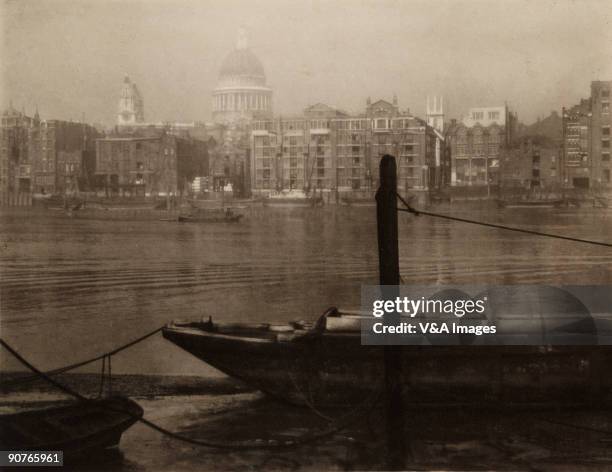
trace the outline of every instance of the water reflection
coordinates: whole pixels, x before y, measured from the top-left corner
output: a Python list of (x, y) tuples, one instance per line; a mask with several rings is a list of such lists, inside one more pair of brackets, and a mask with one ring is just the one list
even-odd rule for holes
[[(4, 213), (1, 218), (3, 233), (1, 301), (3, 335), (44, 369), (63, 365), (68, 357), (83, 358), (131, 339), (174, 318), (197, 319), (210, 316), (230, 320), (265, 320), (312, 319), (330, 305), (357, 307), (360, 299), (360, 285), (376, 283), (378, 266), (374, 208), (327, 208), (321, 209), (283, 209), (253, 208), (243, 223), (234, 225), (207, 225), (148, 222), (94, 221), (65, 219), (20, 211)], [(603, 248), (535, 237), (429, 218), (400, 214), (400, 266), (405, 284), (532, 284), (611, 284), (612, 252)], [(459, 216), (470, 216), (493, 222), (504, 222), (538, 230), (602, 240), (612, 240), (611, 214), (601, 211), (483, 210), (455, 207), (441, 209)], [(158, 338), (121, 356), (112, 365), (119, 372), (200, 372), (203, 366)]]

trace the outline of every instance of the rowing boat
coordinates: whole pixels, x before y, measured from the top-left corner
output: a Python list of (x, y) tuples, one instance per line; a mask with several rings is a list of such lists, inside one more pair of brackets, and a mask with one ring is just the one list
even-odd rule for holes
[[(55, 401), (48, 404), (30, 406), (18, 405), (14, 410), (0, 414), (0, 449), (7, 450), (63, 451), (65, 458), (79, 457), (94, 451), (117, 446), (123, 433), (144, 415), (142, 408), (132, 400), (118, 396), (90, 400)], [(4, 404), (3, 411), (8, 408)]]

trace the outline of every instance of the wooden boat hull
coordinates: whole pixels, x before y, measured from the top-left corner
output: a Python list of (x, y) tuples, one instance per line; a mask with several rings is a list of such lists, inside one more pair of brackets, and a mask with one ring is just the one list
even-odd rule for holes
[(83, 401), (74, 401), (58, 406), (2, 415), (0, 417), (0, 447), (4, 450), (62, 450), (66, 458), (81, 456), (90, 452), (118, 445), (122, 433), (143, 416), (143, 410), (137, 403), (124, 397), (111, 397), (102, 399)]
[[(169, 324), (163, 331), (164, 337), (210, 365), (276, 398), (296, 404), (321, 407), (358, 404), (381, 389), (383, 382), (383, 346), (362, 346), (359, 332), (327, 332), (314, 330), (296, 333), (263, 333), (263, 329), (225, 333), (210, 323)], [(404, 392), (411, 403), (458, 403), (479, 404), (490, 403), (529, 404), (559, 402), (564, 403), (585, 403), (610, 393), (611, 383), (604, 369), (612, 367), (612, 348), (601, 346), (569, 346), (551, 347), (527, 346), (404, 346), (402, 355)]]
[(560, 207), (564, 204), (564, 200), (527, 200), (523, 201), (519, 200), (498, 200), (498, 205), (502, 208), (530, 208), (534, 209), (541, 208), (556, 208)]

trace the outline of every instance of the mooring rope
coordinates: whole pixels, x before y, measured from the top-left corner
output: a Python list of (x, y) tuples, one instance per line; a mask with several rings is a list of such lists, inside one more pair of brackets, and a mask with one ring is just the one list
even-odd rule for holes
[(16, 351), (7, 343), (0, 337), (0, 344), (6, 349), (19, 361), (25, 366), (32, 371), (38, 376), (50, 383), (63, 392), (75, 397), (80, 400), (86, 401), (88, 399), (77, 392), (67, 387), (51, 378), (50, 376), (39, 370), (31, 364)]
[(520, 228), (474, 220), (420, 210), (416, 209), (410, 205), (398, 194), (396, 194), (399, 200), (403, 203), (406, 208), (398, 208), (397, 211), (412, 213), (416, 216), (424, 215), (449, 220), (483, 226), (528, 234), (532, 235), (552, 238), (607, 247), (612, 247), (612, 243), (603, 242), (565, 236), (524, 229)]
[[(145, 340), (161, 331), (164, 327), (162, 326), (140, 337), (129, 342), (110, 351), (104, 353), (92, 358), (45, 372), (46, 376), (52, 376), (67, 372), (94, 362), (101, 360), (109, 359), (109, 370), (110, 368), (110, 356), (114, 355)], [(40, 377), (37, 375), (27, 377), (23, 377), (2, 382), (0, 384), (1, 388), (16, 386), (37, 380)]]
[[(366, 415), (377, 405), (380, 398), (380, 393), (375, 400), (368, 405), (361, 405), (345, 416), (346, 420), (321, 432), (289, 440), (269, 440), (227, 441), (223, 442), (192, 438), (173, 432), (129, 411), (105, 406), (104, 409), (118, 413), (124, 414), (163, 434), (176, 440), (194, 445), (219, 449), (272, 449), (294, 447), (314, 442), (332, 436), (346, 428), (353, 423)], [(5, 348), (18, 360), (35, 374), (64, 392), (82, 401), (90, 402), (94, 401), (83, 396), (74, 390), (58, 382), (32, 365), (0, 337), (0, 344)]]

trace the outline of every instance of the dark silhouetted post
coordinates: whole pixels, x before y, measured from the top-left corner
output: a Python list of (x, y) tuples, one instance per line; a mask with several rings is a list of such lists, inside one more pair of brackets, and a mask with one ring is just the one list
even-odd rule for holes
[[(398, 238), (397, 187), (396, 162), (394, 156), (384, 155), (380, 163), (379, 172), (380, 185), (376, 194), (380, 284), (398, 286), (400, 282)], [(387, 458), (387, 466), (392, 470), (404, 469), (405, 451), (404, 424), (404, 415), (402, 393), (402, 346), (384, 346), (385, 377), (385, 398)]]

